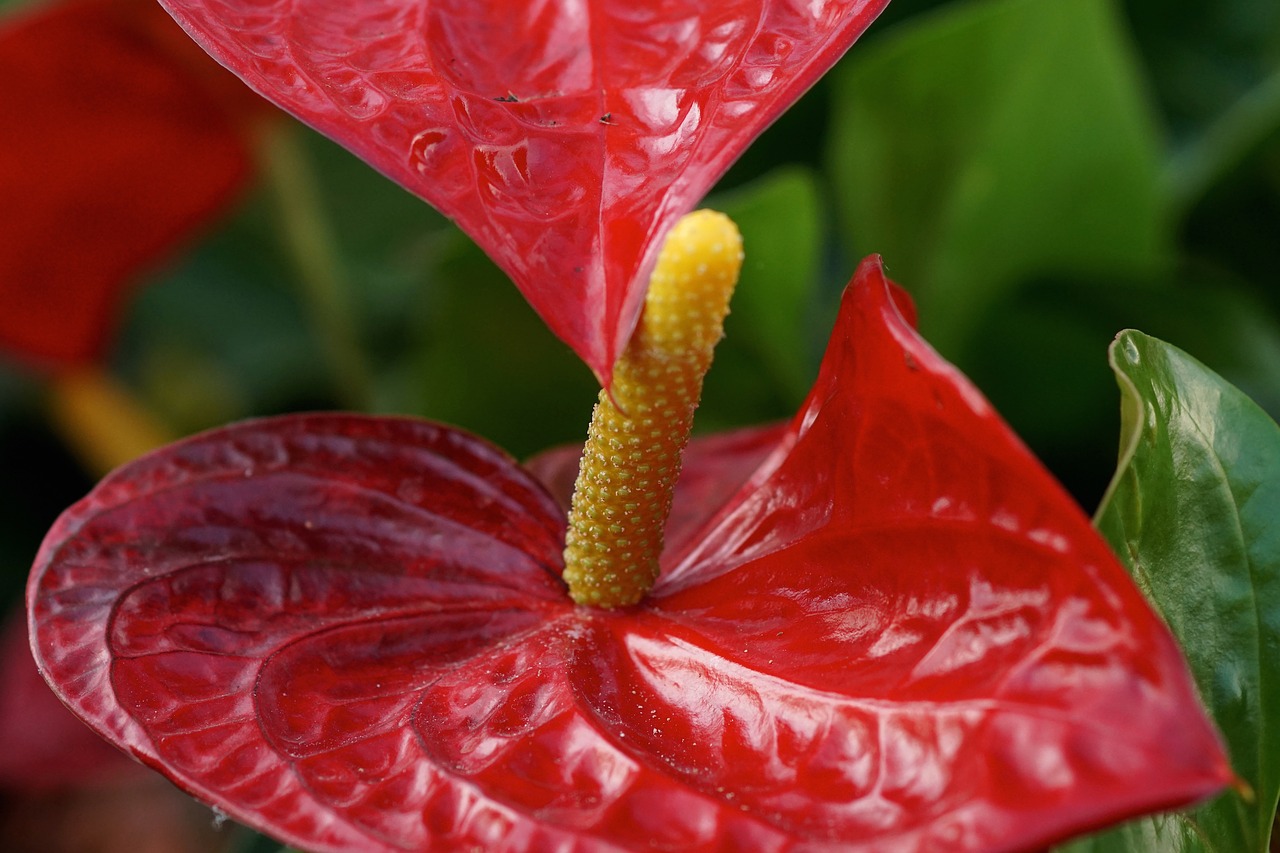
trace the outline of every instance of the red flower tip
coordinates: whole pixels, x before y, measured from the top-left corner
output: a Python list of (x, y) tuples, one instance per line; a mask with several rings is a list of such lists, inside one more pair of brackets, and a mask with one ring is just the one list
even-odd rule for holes
[(637, 321), (644, 289), (666, 231), (699, 200), (747, 144), (838, 59), (887, 4), (887, 0), (835, 0), (819, 3), (725, 0), (714, 5), (688, 0), (647, 5), (621, 0), (551, 3), (357, 0), (341, 3), (265, 4), (243, 0), (165, 0), (164, 5), (206, 49), (263, 95), (342, 144), (453, 219), (508, 273), (552, 330), (572, 347), (605, 384)]

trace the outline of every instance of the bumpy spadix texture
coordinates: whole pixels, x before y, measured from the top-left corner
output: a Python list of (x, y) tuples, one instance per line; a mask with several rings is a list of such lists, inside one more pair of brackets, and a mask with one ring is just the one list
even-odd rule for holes
[(658, 578), (658, 562), (680, 462), (716, 343), (723, 336), (723, 323), (742, 263), (742, 241), (735, 225), (725, 215), (705, 210), (683, 217), (666, 240), (650, 283), (641, 323), (613, 372), (612, 395), (602, 390), (593, 416), (574, 492), (566, 544), (564, 576), (575, 602), (610, 608), (637, 603)]

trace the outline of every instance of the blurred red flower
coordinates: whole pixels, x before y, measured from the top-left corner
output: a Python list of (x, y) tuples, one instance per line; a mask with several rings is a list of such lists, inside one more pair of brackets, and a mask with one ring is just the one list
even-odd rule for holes
[(93, 361), (103, 355), (124, 293), (225, 210), (252, 176), (252, 136), (255, 122), (268, 114), (268, 106), (204, 54), (156, 4), (145, 0), (69, 0), (25, 9), (0, 23), (0, 178), (0, 348), (32, 366), (59, 370)]

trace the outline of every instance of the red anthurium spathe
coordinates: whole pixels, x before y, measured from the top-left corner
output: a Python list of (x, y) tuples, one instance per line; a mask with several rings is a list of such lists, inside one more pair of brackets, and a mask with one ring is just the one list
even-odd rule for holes
[(301, 0), (164, 0), (164, 5), (199, 42), (257, 91), (336, 140), (455, 220), (513, 279), (547, 324), (605, 379), (639, 317), (645, 283), (668, 227), (692, 207), (749, 142), (836, 61), (885, 6), (888, 0), (750, 0), (635, 2), (631, 0), (553, 0), (541, 3), (458, 0)]
[(422, 421), (340, 415), (295, 416), (232, 426), (177, 444), (118, 470), (59, 520), (39, 553), (28, 594), (38, 664), (65, 701), (101, 733), (200, 797), (292, 844), (311, 850), (1036, 850), (1057, 839), (1146, 810), (1176, 806), (1209, 794), (1232, 778), (1215, 735), (1202, 714), (1174, 642), (1083, 516), (964, 379), (921, 341), (895, 308), (876, 259), (869, 260), (848, 292), (820, 377), (804, 409), (789, 426), (690, 449), (689, 469), (703, 494), (723, 493), (711, 461), (720, 454), (733, 497), (670, 539), (660, 580), (642, 604), (612, 612), (573, 606), (560, 579), (565, 513), (542, 485), (498, 450), (457, 430)]
[(147, 0), (65, 0), (26, 11), (0, 23), (0, 179), (0, 348), (39, 367), (62, 368), (89, 363), (102, 355), (122, 295), (139, 277), (226, 208), (251, 176), (249, 124), (270, 109), (192, 45), (161, 9)]

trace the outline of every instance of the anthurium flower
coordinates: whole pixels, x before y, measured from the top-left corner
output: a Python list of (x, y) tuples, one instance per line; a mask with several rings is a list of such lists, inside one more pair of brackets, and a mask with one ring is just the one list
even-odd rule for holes
[[(1140, 812), (1177, 806), (1210, 794), (1232, 778), (1215, 734), (1204, 717), (1174, 642), (1077, 507), (1010, 432), (977, 391), (912, 331), (874, 257), (861, 265), (847, 294), (814, 390), (790, 424), (692, 444), (674, 507), (690, 517), (670, 524), (656, 584), (638, 603), (609, 610), (573, 604), (563, 579), (566, 512), (542, 484), (498, 449), (454, 428), (419, 420), (329, 414), (289, 416), (226, 427), (168, 447), (116, 471), (58, 521), (39, 553), (27, 593), (37, 662), (64, 701), (100, 732), (198, 797), (293, 845), (312, 850), (1027, 850)], [(680, 500), (681, 491), (715, 500), (713, 507)]]
[(226, 209), (251, 176), (250, 125), (265, 115), (265, 105), (194, 47), (166, 15), (148, 0), (64, 0), (32, 7), (0, 22), (0, 180), (0, 349), (37, 367), (61, 369), (81, 366), (102, 356), (123, 293), (150, 269)]
[(518, 0), (367, 0), (275, 2), (252, 0), (163, 0), (165, 7), (208, 51), (264, 96), (340, 143), (453, 219), (509, 274), (547, 324), (608, 384), (615, 360), (632, 334), (662, 237), (702, 196), (749, 142), (838, 59), (887, 4), (887, 0), (737, 0), (636, 3), (631, 0), (553, 0), (532, 4)]

